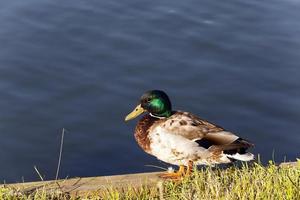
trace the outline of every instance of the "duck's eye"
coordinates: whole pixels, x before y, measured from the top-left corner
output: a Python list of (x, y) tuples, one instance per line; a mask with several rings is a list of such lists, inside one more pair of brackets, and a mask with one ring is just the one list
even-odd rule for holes
[(152, 100), (149, 98), (147, 98), (146, 101), (148, 103)]

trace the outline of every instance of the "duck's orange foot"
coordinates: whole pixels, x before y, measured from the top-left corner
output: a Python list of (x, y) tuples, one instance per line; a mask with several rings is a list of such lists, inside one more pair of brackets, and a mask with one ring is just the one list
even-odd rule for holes
[(180, 169), (176, 172), (167, 172), (160, 175), (158, 176), (161, 178), (167, 179), (178, 180), (182, 179), (185, 175), (186, 174), (185, 172), (185, 168), (182, 164), (179, 168)]
[(189, 161), (187, 166), (186, 175), (189, 176), (191, 175), (193, 171), (193, 167), (194, 165), (193, 161)]

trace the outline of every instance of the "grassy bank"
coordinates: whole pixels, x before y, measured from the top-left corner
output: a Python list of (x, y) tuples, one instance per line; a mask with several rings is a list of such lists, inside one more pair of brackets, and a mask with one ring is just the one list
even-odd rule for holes
[[(113, 188), (100, 191), (95, 191), (85, 195), (84, 198), (99, 199), (185, 199), (271, 199), (300, 199), (300, 160), (297, 167), (277, 167), (272, 162), (267, 166), (263, 166), (259, 164), (255, 163), (238, 167), (233, 166), (226, 169), (210, 168), (205, 168), (195, 171), (192, 176), (179, 182), (166, 181), (155, 187), (131, 188), (130, 186), (122, 191), (114, 189)], [(75, 199), (79, 197), (72, 197), (68, 194), (61, 193), (58, 191), (49, 192), (42, 188), (25, 193), (16, 188), (2, 187), (0, 190), (0, 199)]]

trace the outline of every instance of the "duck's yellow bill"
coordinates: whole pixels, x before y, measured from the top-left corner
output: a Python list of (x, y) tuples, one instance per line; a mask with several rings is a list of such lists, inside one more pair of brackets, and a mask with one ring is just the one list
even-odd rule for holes
[(140, 103), (133, 111), (126, 116), (125, 121), (128, 121), (135, 118), (144, 112), (146, 111), (141, 107)]

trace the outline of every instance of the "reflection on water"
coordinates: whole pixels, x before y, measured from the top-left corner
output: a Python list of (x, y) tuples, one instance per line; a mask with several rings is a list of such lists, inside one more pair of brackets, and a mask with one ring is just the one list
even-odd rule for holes
[(266, 160), (271, 159), (273, 150), (277, 161), (299, 157), (300, 136), (298, 129), (300, 113), (299, 77), (300, 50), (299, 3), (295, 1), (275, 1), (271, 3), (256, 1), (247, 2), (239, 0), (234, 2), (190, 1), (155, 2), (143, 1), (77, 1), (29, 0), (25, 1), (0, 2), (0, 44), (0, 132), (1, 136), (0, 147), (0, 179), (13, 182), (20, 181), (23, 175), (25, 181), (39, 179), (32, 168), (35, 164), (47, 180), (55, 176), (62, 128), (66, 128), (61, 177), (71, 176), (89, 176), (149, 171), (157, 170), (144, 165), (151, 164), (165, 167), (165, 164), (146, 154), (138, 147), (133, 137), (133, 131), (136, 121), (125, 123), (123, 118), (134, 106), (143, 92), (150, 89), (163, 89), (169, 94), (175, 108), (192, 112), (218, 124), (254, 142), (256, 146), (253, 151), (260, 154)]

